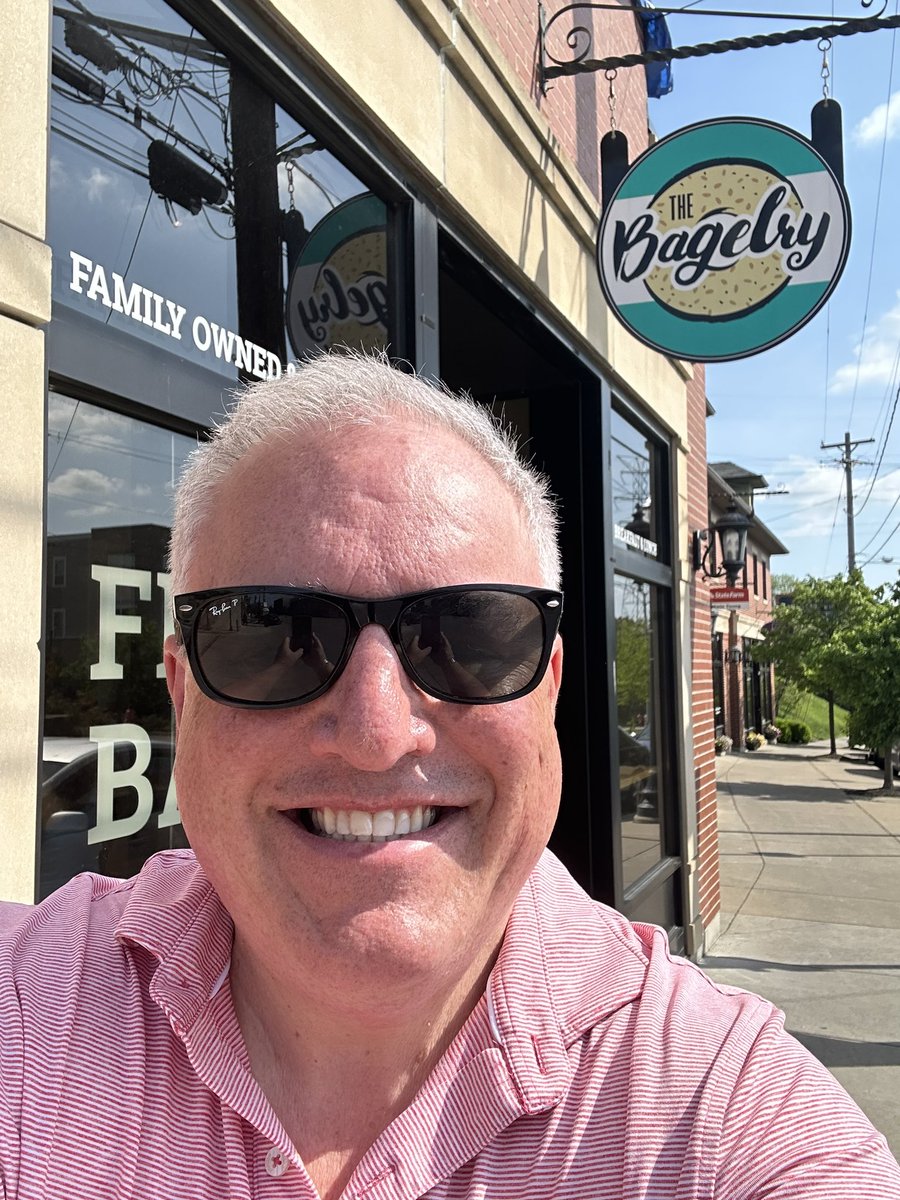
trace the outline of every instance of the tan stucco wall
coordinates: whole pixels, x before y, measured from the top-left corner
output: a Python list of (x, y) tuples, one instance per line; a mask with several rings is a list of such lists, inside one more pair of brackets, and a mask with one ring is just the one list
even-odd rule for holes
[(0, 661), (3, 681), (0, 690), (0, 809), (3, 831), (3, 852), (0, 856), (0, 898), (27, 901), (34, 897), (37, 781), (39, 749), (43, 538), (43, 471), (45, 394), (44, 335), (39, 327), (50, 318), (50, 251), (44, 243), (47, 146), (48, 74), (50, 5), (40, 0), (6, 6), (0, 26), (0, 244), (0, 362), (4, 363), (0, 416), (3, 431), (2, 482), (0, 489), (0, 575), (6, 588), (5, 618), (0, 624)]

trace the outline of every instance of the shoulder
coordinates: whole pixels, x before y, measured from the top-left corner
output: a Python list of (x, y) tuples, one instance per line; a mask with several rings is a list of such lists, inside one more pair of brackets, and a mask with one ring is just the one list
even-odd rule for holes
[(190, 851), (172, 851), (152, 856), (139, 875), (123, 880), (87, 873), (77, 876), (36, 906), (0, 904), (0, 979), (11, 979), (21, 1000), (29, 998), (44, 1005), (53, 1003), (53, 997), (70, 993), (76, 981), (87, 982), (94, 977), (109, 982), (120, 968), (128, 952), (127, 940), (120, 935), (122, 922), (128, 923), (129, 913), (138, 907), (144, 920), (146, 911), (170, 905), (196, 877), (199, 867)]
[[(784, 1014), (762, 996), (714, 982), (695, 963), (671, 953), (664, 929), (632, 921), (583, 894), (553, 859), (542, 862), (532, 878), (549, 986), (569, 1050), (573, 1073), (570, 1095), (602, 1116), (604, 1125), (618, 1130), (621, 1146), (639, 1146), (646, 1160), (668, 1165), (691, 1194), (703, 1194), (702, 1179), (717, 1178), (717, 1194), (828, 1197), (850, 1195), (887, 1197), (897, 1195), (898, 1173), (884, 1141), (832, 1075), (784, 1029)], [(698, 1171), (695, 1178), (683, 1174), (693, 1163)]]
[(529, 881), (534, 913), (533, 929), (538, 941), (557, 1013), (565, 1015), (574, 1035), (582, 1033), (620, 1009), (628, 1009), (631, 1021), (642, 1019), (661, 1053), (668, 1047), (676, 1054), (683, 1039), (690, 1038), (697, 1050), (708, 1044), (713, 1048), (725, 1034), (733, 1038), (744, 1028), (746, 1048), (775, 1011), (772, 1005), (752, 993), (716, 984), (694, 962), (672, 953), (665, 930), (652, 925), (628, 920), (623, 914), (590, 898), (553, 856), (545, 853)]

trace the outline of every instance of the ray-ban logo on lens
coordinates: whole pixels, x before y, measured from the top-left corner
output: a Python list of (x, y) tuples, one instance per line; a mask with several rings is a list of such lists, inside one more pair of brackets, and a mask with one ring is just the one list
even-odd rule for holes
[(763, 121), (729, 118), (689, 127), (661, 141), (639, 158), (617, 188), (603, 216), (598, 241), (598, 265), (604, 294), (621, 321), (643, 342), (663, 352), (696, 361), (718, 361), (741, 358), (779, 343), (813, 317), (832, 291), (843, 269), (849, 247), (849, 206), (842, 186), (808, 140), (788, 129)]

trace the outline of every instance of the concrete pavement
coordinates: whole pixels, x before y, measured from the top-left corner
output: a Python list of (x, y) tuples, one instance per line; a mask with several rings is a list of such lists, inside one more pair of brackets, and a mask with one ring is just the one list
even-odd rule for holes
[(827, 758), (827, 742), (804, 747), (767, 746), (756, 752), (718, 758), (722, 904), (722, 932), (701, 966), (716, 980), (760, 993), (786, 1012), (786, 1027), (833, 1072), (888, 1140), (895, 1155), (900, 1157), (900, 798), (877, 794), (882, 774), (846, 750), (842, 761)]

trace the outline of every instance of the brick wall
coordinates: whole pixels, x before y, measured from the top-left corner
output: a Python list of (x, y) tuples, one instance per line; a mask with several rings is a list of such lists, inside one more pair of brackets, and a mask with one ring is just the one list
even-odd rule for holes
[[(719, 910), (719, 871), (716, 780), (714, 742), (714, 714), (711, 635), (712, 631), (709, 585), (700, 572), (690, 571), (691, 709), (697, 818), (698, 855), (697, 882), (700, 914), (705, 928)], [(706, 414), (705, 375), (702, 367), (694, 366), (694, 378), (687, 385), (689, 453), (687, 464), (687, 496), (688, 524), (691, 531), (708, 527), (709, 506), (706, 460)]]
[[(512, 69), (589, 187), (599, 197), (599, 140), (610, 130), (609, 83), (600, 71), (552, 81), (546, 97), (541, 96), (538, 81), (538, 17), (536, 0), (470, 0), (469, 6), (492, 35)], [(627, 136), (631, 161), (648, 146), (646, 81), (643, 66), (620, 70), (613, 83), (616, 100), (616, 126)], [(580, 10), (575, 15), (578, 25), (593, 25), (593, 57), (637, 52), (642, 49), (632, 10), (624, 8), (621, 12)], [(572, 57), (564, 38), (575, 22), (570, 18), (568, 25), (561, 19), (552, 29), (548, 48), (564, 61)], [(548, 20), (560, 5), (547, 4)]]

